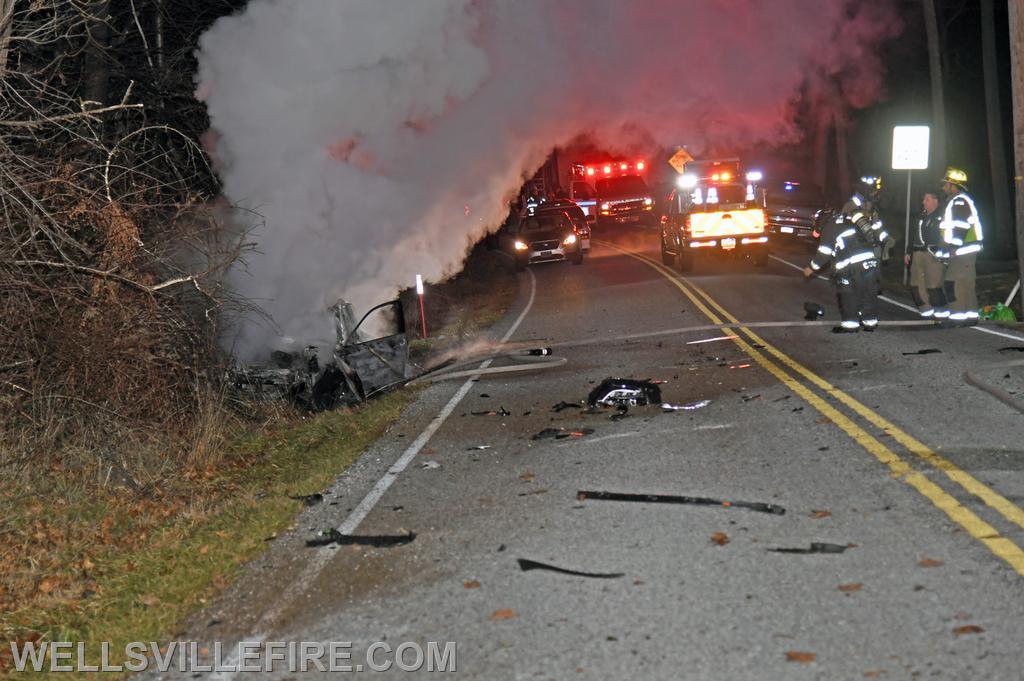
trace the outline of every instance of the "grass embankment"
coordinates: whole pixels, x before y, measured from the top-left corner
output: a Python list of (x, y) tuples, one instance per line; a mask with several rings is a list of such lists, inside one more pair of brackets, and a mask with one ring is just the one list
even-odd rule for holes
[[(239, 566), (266, 548), (266, 538), (288, 527), (303, 504), (288, 497), (322, 490), (397, 418), (414, 393), (410, 390), (392, 394), (355, 409), (277, 419), (273, 426), (236, 436), (218, 469), (181, 471), (188, 483), (168, 492), (156, 491), (143, 495), (121, 488), (100, 488), (50, 470), (55, 486), (14, 500), (11, 489), (4, 490), (3, 546), (0, 561), (5, 593), (0, 640), (39, 640), (66, 641), (111, 642), (111, 651), (123, 650), (126, 642), (163, 640), (186, 614), (203, 606), (210, 597), (228, 585)], [(0, 650), (0, 674), (10, 671), (9, 645)]]
[[(310, 416), (283, 408), (263, 420), (227, 418), (217, 408), (179, 465), (156, 453), (80, 452), (40, 457), (42, 464), (0, 455), (0, 642), (0, 677), (11, 673), (10, 641), (84, 641), (94, 653), (100, 641), (110, 642), (110, 651), (123, 651), (126, 642), (165, 640), (177, 631), (176, 625), (229, 585), (241, 565), (265, 550), (267, 538), (289, 527), (303, 504), (288, 497), (322, 491), (397, 419), (416, 391), (403, 389), (359, 407)], [(502, 318), (518, 291), (510, 261), (481, 247), (473, 251), (464, 271), (445, 283), (428, 287), (426, 298), (430, 335), (427, 341), (414, 340), (416, 355), (423, 356), (455, 346)], [(403, 294), (411, 339), (419, 338), (419, 309), (414, 295)]]

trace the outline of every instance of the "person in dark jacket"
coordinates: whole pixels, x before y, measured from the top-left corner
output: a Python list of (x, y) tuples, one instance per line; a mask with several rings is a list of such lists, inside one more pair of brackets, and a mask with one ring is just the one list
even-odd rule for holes
[(879, 281), (877, 249), (888, 240), (888, 236), (875, 208), (881, 188), (881, 180), (873, 175), (861, 178), (858, 190), (822, 232), (818, 249), (803, 274), (808, 277), (821, 272), (830, 265), (842, 319), (840, 326), (833, 328), (833, 333), (854, 333), (860, 330), (874, 331), (878, 324), (877, 303)]
[(941, 224), (943, 217), (939, 190), (929, 190), (924, 193), (922, 203), (923, 210), (916, 229), (911, 230), (910, 252), (906, 257), (905, 264), (910, 267), (910, 281), (912, 297), (922, 317), (928, 319), (942, 320), (950, 316), (943, 286), (945, 274), (946, 262)]

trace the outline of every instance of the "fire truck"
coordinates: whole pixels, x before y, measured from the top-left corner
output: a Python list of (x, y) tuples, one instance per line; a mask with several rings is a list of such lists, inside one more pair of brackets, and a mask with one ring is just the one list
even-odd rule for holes
[(661, 216), (661, 252), (663, 264), (674, 266), (681, 272), (690, 270), (697, 254), (726, 254), (749, 258), (759, 265), (766, 264), (768, 256), (768, 237), (766, 229), (765, 194), (759, 183), (763, 177), (759, 171), (743, 172), (739, 158), (691, 161), (677, 180), (677, 186), (669, 196), (665, 214)]
[(586, 212), (588, 220), (603, 225), (653, 222), (654, 199), (645, 179), (648, 165), (644, 159), (605, 158), (604, 160), (572, 164), (570, 175), (570, 198)]

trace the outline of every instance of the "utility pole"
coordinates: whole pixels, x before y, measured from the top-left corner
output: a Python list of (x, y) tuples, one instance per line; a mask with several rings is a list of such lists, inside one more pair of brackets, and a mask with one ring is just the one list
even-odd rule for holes
[(982, 47), (989, 154), (994, 204), (993, 228), (988, 229), (989, 238), (996, 242), (997, 247), (1008, 244), (1011, 220), (1010, 199), (1005, 155), (1002, 112), (1000, 101), (1000, 85), (998, 77), (998, 66), (994, 11), (994, 0), (981, 0), (981, 12), (983, 43)]
[[(1024, 279), (1024, 0), (1008, 0), (1009, 8), (1012, 95), (1013, 99), (1015, 167), (1016, 213), (1016, 239), (1018, 258), (1018, 266), (1021, 278)], [(1024, 310), (1024, 295), (1021, 295), (1021, 309)]]
[(932, 109), (932, 150), (933, 166), (939, 172), (943, 172), (946, 166), (946, 147), (947, 143), (945, 117), (943, 72), (941, 54), (941, 47), (936, 6), (936, 0), (923, 0), (923, 5), (929, 57)]

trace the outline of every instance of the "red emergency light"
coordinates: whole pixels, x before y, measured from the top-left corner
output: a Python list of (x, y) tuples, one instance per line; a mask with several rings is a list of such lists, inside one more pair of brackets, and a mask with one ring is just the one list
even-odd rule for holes
[(623, 162), (621, 163), (620, 164), (620, 170), (624, 171), (628, 169), (628, 164), (624, 162)]
[(593, 176), (595, 173), (595, 169), (592, 167), (588, 166), (586, 169), (586, 174), (589, 176)]
[(606, 164), (603, 169), (605, 175), (610, 175), (612, 171), (612, 167), (610, 164)]
[(636, 163), (636, 167), (637, 171), (643, 171), (645, 168), (645, 161), (643, 160), (638, 160)]

